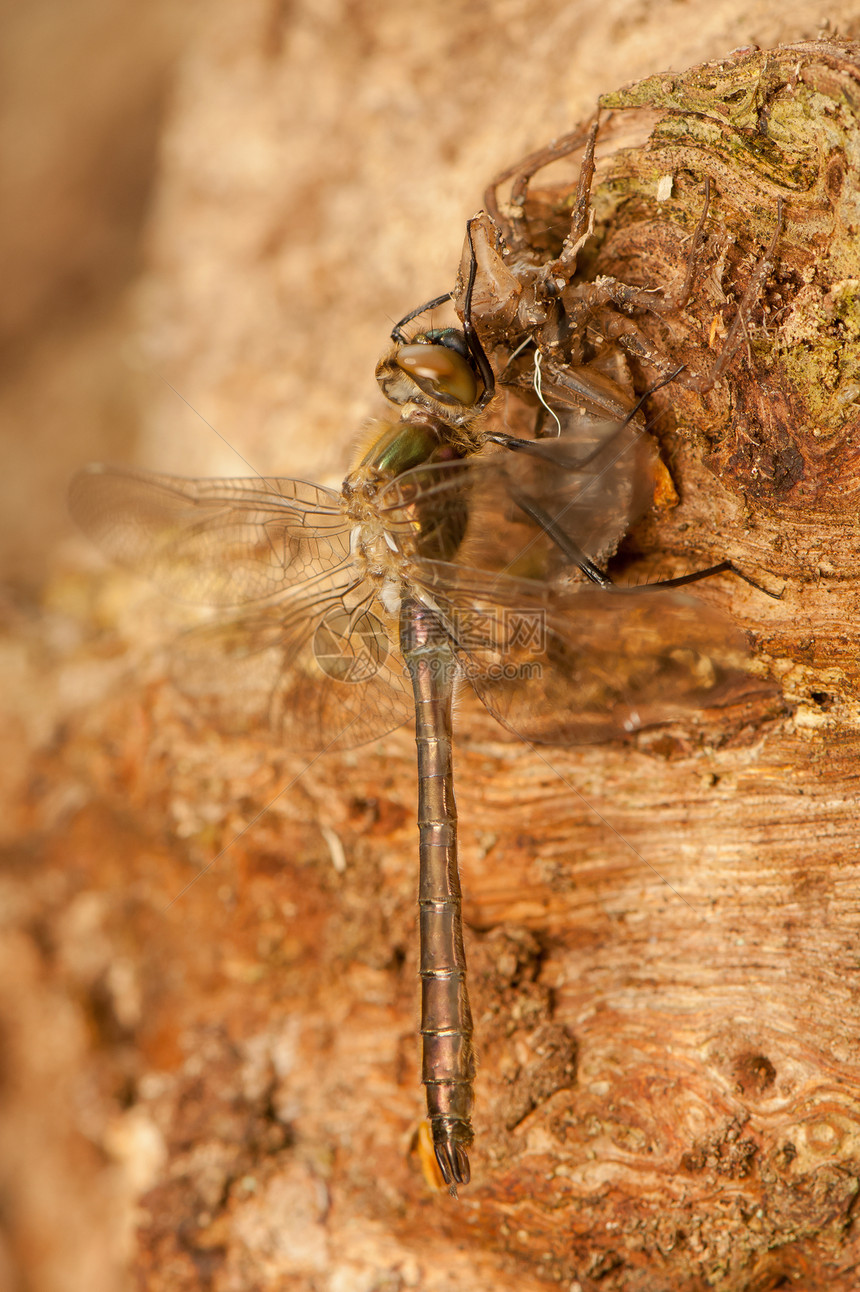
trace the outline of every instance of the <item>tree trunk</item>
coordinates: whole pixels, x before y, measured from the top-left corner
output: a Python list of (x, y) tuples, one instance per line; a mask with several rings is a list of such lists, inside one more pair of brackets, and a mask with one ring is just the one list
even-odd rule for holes
[[(297, 1289), (720, 1289), (855, 1288), (858, 1251), (851, 1220), (860, 1180), (855, 791), (858, 736), (856, 329), (856, 53), (736, 60), (710, 84), (677, 73), (746, 41), (771, 45), (808, 36), (805, 4), (754, 21), (740, 3), (653, 7), (636, 24), (627, 5), (574, 12), (563, 2), (481, 11), (463, 5), (424, 14), (419, 36), (406, 8), (236, 7), (225, 0), (172, 42), (180, 52), (152, 181), (143, 270), (128, 251), (87, 331), (94, 380), (71, 392), (71, 442), (27, 465), (23, 492), (78, 452), (90, 408), (108, 425), (104, 382), (125, 361), (117, 404), (141, 409), (135, 461), (156, 470), (227, 475), (283, 474), (339, 485), (361, 420), (380, 411), (372, 373), (394, 318), (454, 285), (465, 221), (494, 173), (590, 114), (598, 94), (671, 65), (677, 71), (607, 105), (640, 133), (598, 173), (597, 257), (586, 271), (652, 287), (682, 277), (707, 174), (714, 176), (709, 240), (689, 311), (636, 317), (640, 337), (694, 374), (715, 361), (790, 190), (775, 258), (727, 381), (704, 393), (680, 382), (654, 396), (655, 436), (681, 501), (646, 518), (621, 553), (628, 573), (673, 574), (728, 557), (763, 588), (726, 577), (693, 590), (748, 631), (764, 689), (729, 707), (619, 742), (579, 749), (531, 748), (504, 733), (466, 690), (454, 719), (466, 951), (479, 1058), (473, 1180), (456, 1202), (431, 1187), (417, 1044), (415, 750), (409, 728), (358, 751), (309, 760), (259, 734), (231, 740), (208, 729), (163, 680), (164, 607), (124, 575), (99, 571), (78, 540), (60, 550), (37, 618), (17, 591), (5, 653), (11, 703), (7, 728), (8, 854), (0, 997), (6, 1058), (3, 1188), (9, 1286), (32, 1289)], [(39, 364), (0, 393), (22, 439), (82, 360), (75, 312), (33, 334)], [(799, 143), (776, 129), (794, 63), (818, 114)], [(536, 181), (531, 216), (558, 220), (570, 179)], [(681, 158), (671, 131), (695, 94), (706, 134)], [(672, 172), (680, 222), (663, 220), (653, 184)], [(165, 45), (153, 42), (154, 82)]]

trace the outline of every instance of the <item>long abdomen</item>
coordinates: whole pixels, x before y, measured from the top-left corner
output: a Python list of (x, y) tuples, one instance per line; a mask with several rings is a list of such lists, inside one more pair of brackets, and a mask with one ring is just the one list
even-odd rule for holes
[(475, 1065), (461, 921), (461, 896), (457, 857), (457, 822), (453, 786), (452, 737), (452, 706), (455, 660), (445, 631), (435, 614), (411, 599), (403, 605), (400, 624), (401, 646), (412, 681), (416, 707), (416, 737), (419, 779), (419, 924), (420, 946), (422, 1074), (436, 1157), (446, 1183), (455, 1194), (457, 1185), (469, 1182), (470, 1170), (467, 1149), (472, 1140), (471, 1114)]

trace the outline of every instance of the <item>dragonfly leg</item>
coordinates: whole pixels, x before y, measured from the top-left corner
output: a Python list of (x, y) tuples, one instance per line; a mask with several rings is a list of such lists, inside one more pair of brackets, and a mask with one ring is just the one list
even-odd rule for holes
[(591, 191), (595, 166), (594, 153), (599, 124), (599, 114), (594, 119), (588, 134), (578, 180), (570, 227), (558, 257), (543, 268), (541, 274), (545, 283), (555, 279), (557, 289), (563, 289), (575, 275), (578, 254), (593, 229), (593, 210), (591, 202)]
[[(598, 124), (597, 113), (594, 118), (500, 173), (487, 188), (484, 195), (484, 205), (491, 218), (512, 250), (520, 250), (528, 246), (528, 235), (525, 226), (525, 207), (529, 182), (544, 167), (573, 153), (585, 145), (586, 151), (582, 168), (586, 169), (586, 157), (590, 168), (587, 180), (585, 211), (587, 224), (587, 196), (593, 172), (593, 153)], [(502, 211), (499, 199), (499, 188), (512, 180), (507, 214)], [(574, 211), (574, 222), (579, 218), (579, 202), (583, 179), (581, 171)]]
[[(676, 365), (649, 387), (621, 417), (617, 403), (612, 403), (600, 389), (595, 387), (591, 395), (598, 407), (601, 394), (605, 397), (604, 409), (607, 415), (614, 415), (617, 420), (617, 429), (587, 454), (573, 454), (567, 462), (558, 452), (557, 437), (541, 437), (536, 434), (535, 439), (525, 439), (499, 431), (491, 431), (486, 434), (486, 440), (509, 450), (552, 461), (561, 467), (571, 470), (582, 470), (599, 454), (604, 453), (615, 437), (621, 438), (629, 424), (635, 420), (648, 399), (655, 393), (678, 378), (684, 371), (684, 365)], [(545, 404), (540, 411), (545, 412), (547, 408), (555, 416), (552, 408)]]
[(398, 344), (406, 344), (409, 340), (402, 331), (403, 327), (421, 315), (451, 300), (451, 293), (447, 292), (427, 302), (411, 311), (396, 323), (391, 333), (391, 339)]
[(679, 588), (693, 584), (710, 577), (725, 573), (732, 574), (772, 599), (781, 600), (784, 589), (777, 593), (772, 592), (739, 568), (731, 560), (725, 560), (713, 565), (681, 576), (650, 582), (634, 588), (620, 590), (640, 593), (655, 589)]
[(740, 569), (728, 559), (708, 567), (681, 576), (660, 580), (630, 588), (619, 588), (610, 576), (596, 566), (552, 517), (532, 499), (522, 495), (512, 494), (512, 499), (547, 535), (573, 564), (593, 583), (607, 590), (639, 594), (652, 590), (684, 587), (723, 573), (731, 573), (755, 589), (776, 600), (781, 599), (783, 593), (773, 593)]
[(612, 580), (591, 561), (582, 550), (546, 511), (534, 500), (525, 495), (512, 493), (512, 499), (521, 510), (533, 520), (553, 541), (570, 561), (577, 566), (587, 579), (599, 586), (607, 589), (613, 587)]

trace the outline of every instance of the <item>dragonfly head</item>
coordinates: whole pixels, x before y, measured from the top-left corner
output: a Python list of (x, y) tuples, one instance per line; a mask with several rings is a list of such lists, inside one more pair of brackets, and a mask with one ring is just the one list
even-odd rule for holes
[(431, 401), (453, 411), (467, 412), (475, 407), (482, 389), (482, 384), (462, 331), (449, 327), (419, 333), (407, 344), (398, 345), (380, 360), (376, 370), (376, 376), (384, 395), (394, 404), (403, 404), (416, 399), (416, 388)]

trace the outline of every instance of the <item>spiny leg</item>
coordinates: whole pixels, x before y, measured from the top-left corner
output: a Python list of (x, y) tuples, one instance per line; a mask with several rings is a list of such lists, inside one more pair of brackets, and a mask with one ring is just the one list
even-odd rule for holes
[(516, 505), (552, 540), (570, 562), (577, 567), (589, 581), (605, 589), (613, 587), (611, 578), (598, 568), (582, 550), (546, 511), (532, 498), (512, 491), (511, 496)]
[[(512, 490), (512, 500), (556, 545), (569, 561), (576, 566), (589, 581), (607, 590), (629, 593), (637, 593), (658, 589), (680, 588), (723, 573), (731, 573), (765, 595), (778, 600), (783, 594), (770, 591), (727, 559), (708, 567), (679, 576), (651, 582), (636, 588), (619, 588), (610, 576), (596, 566), (560, 524), (568, 507), (553, 516), (537, 501), (524, 493)], [(679, 377), (684, 369), (678, 367), (651, 387), (640, 398), (611, 437), (586, 457), (567, 461), (557, 454), (557, 442), (550, 441), (550, 446), (540, 441), (523, 440), (501, 433), (494, 433), (487, 438), (507, 449), (550, 460), (561, 469), (582, 470), (615, 439), (621, 437), (625, 429), (636, 417), (647, 399), (657, 390)], [(621, 443), (618, 453), (591, 482), (591, 486), (599, 482), (601, 478), (630, 447), (629, 442)]]
[(600, 276), (592, 282), (582, 284), (575, 290), (581, 295), (589, 310), (610, 303), (626, 310), (643, 308), (655, 313), (673, 313), (685, 308), (691, 295), (700, 258), (705, 226), (709, 211), (711, 192), (710, 179), (706, 178), (703, 208), (692, 239), (684, 278), (678, 290), (662, 288), (643, 288), (624, 283), (610, 275)]
[(396, 323), (391, 332), (391, 339), (398, 344), (406, 344), (409, 340), (402, 331), (403, 327), (420, 315), (437, 307), (451, 300), (451, 292), (447, 292), (427, 302), (413, 310)]
[[(635, 420), (646, 400), (657, 390), (675, 378), (682, 369), (677, 370), (644, 393), (611, 435), (586, 456), (566, 458), (558, 454), (558, 440), (546, 442), (524, 440), (496, 432), (487, 438), (510, 450), (524, 452), (548, 461), (562, 470), (584, 471), (597, 455), (617, 446), (615, 454), (585, 486), (586, 490), (597, 485), (604, 476), (632, 446), (630, 440), (623, 438), (627, 427)], [(553, 517), (535, 498), (512, 488), (511, 499), (556, 545), (570, 562), (575, 565), (589, 581), (605, 589), (613, 588), (613, 580), (593, 562), (560, 524), (569, 508), (582, 497), (581, 492)], [(644, 426), (638, 432), (636, 440), (647, 430)]]
[(634, 588), (619, 590), (640, 593), (655, 589), (677, 588), (690, 585), (709, 577), (725, 573), (730, 573), (773, 600), (781, 600), (784, 589), (777, 593), (772, 592), (750, 576), (745, 573), (730, 560), (726, 559), (714, 565), (681, 576), (650, 582)]
[[(571, 154), (588, 142), (592, 135), (596, 136), (597, 116), (581, 126), (501, 172), (486, 189), (484, 196), (485, 208), (512, 250), (521, 250), (529, 244), (523, 230), (525, 218), (524, 211), (529, 182), (535, 174), (546, 166)], [(498, 198), (498, 189), (504, 184), (513, 179), (509, 201), (512, 211), (510, 217), (502, 213)], [(579, 184), (577, 194), (577, 204), (574, 209), (575, 219), (578, 210), (579, 198)], [(590, 150), (593, 158), (593, 142)]]
[[(582, 470), (617, 437), (621, 437), (627, 426), (634, 421), (646, 402), (653, 394), (679, 377), (684, 370), (683, 364), (677, 366), (649, 387), (619, 421), (615, 430), (610, 437), (585, 456), (575, 457), (566, 460), (558, 453), (558, 437), (531, 440), (513, 436), (505, 432), (492, 431), (487, 433), (486, 440), (513, 451), (519, 451), (552, 462), (562, 469)], [(607, 415), (616, 415), (616, 409), (606, 404)], [(640, 434), (644, 433), (649, 427), (643, 426)], [(614, 458), (605, 469), (614, 465)], [(629, 443), (622, 451), (629, 448)], [(597, 476), (594, 483), (600, 480)]]
[(570, 228), (558, 257), (547, 265), (542, 272), (545, 281), (558, 278), (562, 280), (556, 286), (561, 291), (575, 275), (578, 254), (593, 229), (593, 209), (591, 203), (591, 190), (595, 167), (595, 147), (599, 124), (599, 114), (594, 120), (588, 135), (577, 184), (576, 196), (572, 212)]
[(708, 567), (679, 576), (654, 581), (634, 587), (619, 587), (610, 575), (599, 569), (558, 523), (560, 517), (554, 518), (534, 500), (525, 495), (512, 493), (512, 500), (551, 539), (570, 562), (577, 567), (589, 581), (606, 590), (621, 594), (637, 595), (651, 591), (685, 587), (722, 573), (730, 573), (774, 600), (781, 600), (782, 592), (774, 594), (727, 559)]

